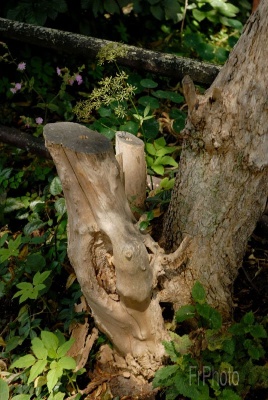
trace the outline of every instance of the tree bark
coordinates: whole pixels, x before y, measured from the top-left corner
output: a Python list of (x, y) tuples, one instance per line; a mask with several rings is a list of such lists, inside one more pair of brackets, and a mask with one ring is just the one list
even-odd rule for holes
[(192, 237), (190, 252), (191, 256), (187, 261), (183, 273), (177, 277), (177, 288), (178, 292), (187, 285), (190, 287), (196, 279), (200, 280), (206, 288), (211, 302), (228, 316), (232, 310), (232, 285), (242, 261), (248, 239), (265, 208), (268, 192), (268, 135), (267, 131), (268, 121), (267, 94), (268, 87), (267, 78), (268, 72), (267, 57), (268, 3), (264, 0), (250, 18), (238, 43), (233, 50), (227, 62), (210, 88), (203, 96), (196, 96), (191, 79), (186, 77), (183, 81), (184, 92), (188, 105), (188, 118), (184, 133), (187, 137), (181, 157), (179, 173), (177, 177), (165, 225), (163, 238), (167, 248), (174, 249), (179, 245), (186, 234)]
[[(81, 56), (86, 60), (95, 60), (98, 51), (104, 46), (114, 42), (62, 31), (23, 23), (0, 18), (0, 31), (1, 35), (7, 38), (27, 42), (31, 44), (56, 50), (58, 53), (60, 48), (60, 50), (73, 55)], [(215, 65), (209, 64), (186, 58), (180, 57), (170, 54), (165, 54), (140, 48), (134, 46), (124, 45), (127, 51), (127, 57), (118, 59), (118, 64), (141, 70), (150, 72), (164, 76), (174, 77), (179, 80), (183, 78), (184, 75), (189, 74), (195, 82), (206, 85), (210, 85), (218, 74), (220, 67)]]

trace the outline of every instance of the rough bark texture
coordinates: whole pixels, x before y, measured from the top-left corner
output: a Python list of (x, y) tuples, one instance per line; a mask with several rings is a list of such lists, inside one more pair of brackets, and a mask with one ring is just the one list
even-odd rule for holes
[[(69, 53), (73, 56), (78, 55), (87, 60), (94, 60), (99, 50), (104, 46), (114, 42), (62, 31), (23, 23), (0, 18), (0, 34), (4, 37), (30, 43), (39, 46), (62, 51)], [(147, 50), (133, 46), (125, 45), (127, 52), (127, 57), (118, 59), (118, 63), (125, 66), (166, 76), (174, 77), (179, 80), (183, 78), (184, 75), (189, 74), (195, 82), (210, 85), (218, 74), (220, 67), (218, 66), (168, 54)]]
[[(185, 292), (186, 285), (190, 286), (197, 278), (206, 286), (211, 302), (228, 315), (232, 305), (232, 284), (242, 260), (248, 239), (265, 207), (268, 193), (268, 111), (267, 102), (268, 80), (268, 51), (267, 42), (268, 20), (268, 1), (263, 1), (249, 20), (239, 41), (222, 70), (209, 90), (202, 96), (195, 95), (190, 77), (184, 79), (183, 86), (189, 109), (188, 119), (184, 133), (188, 138), (184, 144), (184, 149), (181, 156), (180, 167), (164, 229), (164, 238), (167, 248), (176, 248), (186, 234), (191, 236), (192, 240), (189, 251), (191, 255), (185, 265), (185, 270), (177, 279), (177, 290)], [(169, 286), (170, 282), (164, 284)]]

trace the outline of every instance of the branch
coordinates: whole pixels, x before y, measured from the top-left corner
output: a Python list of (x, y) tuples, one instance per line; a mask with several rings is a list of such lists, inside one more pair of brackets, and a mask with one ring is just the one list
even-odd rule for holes
[[(104, 46), (113, 42), (49, 28), (42, 27), (1, 18), (0, 19), (0, 32), (4, 37), (55, 50), (58, 52), (59, 50), (69, 53), (73, 56), (77, 55), (90, 60), (95, 59), (98, 51)], [(180, 80), (186, 75), (190, 75), (192, 80), (200, 84), (209, 85), (213, 82), (221, 68), (219, 66), (169, 54), (147, 50), (133, 46), (125, 45), (127, 52), (127, 57), (118, 59), (119, 64), (133, 68), (165, 76), (173, 77)]]
[(35, 137), (31, 135), (21, 131), (15, 128), (7, 127), (3, 125), (0, 125), (0, 142), (2, 142), (19, 148), (28, 150), (30, 152), (42, 157), (46, 158), (51, 159), (50, 153), (46, 148), (43, 139)]

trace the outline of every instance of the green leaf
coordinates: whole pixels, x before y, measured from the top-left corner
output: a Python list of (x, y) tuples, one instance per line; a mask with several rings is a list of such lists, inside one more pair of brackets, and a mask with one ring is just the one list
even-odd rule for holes
[(13, 396), (11, 400), (30, 400), (32, 395), (26, 394), (18, 394), (20, 395)]
[[(56, 349), (57, 351), (59, 341), (58, 340), (57, 336), (54, 333), (46, 331), (42, 331), (41, 334), (41, 338), (43, 343), (48, 352), (49, 357), (51, 352), (52, 354), (52, 358), (55, 358), (54, 354), (56, 354)], [(52, 352), (51, 351), (52, 349)]]
[(156, 149), (154, 145), (150, 143), (146, 143), (145, 146), (146, 151), (150, 154), (154, 156), (156, 155)]
[(160, 20), (160, 21), (164, 19), (165, 16), (163, 8), (162, 9), (161, 5), (160, 5), (156, 4), (158, 5), (154, 5), (150, 6), (150, 9), (152, 14), (156, 19)]
[(12, 363), (10, 367), (11, 369), (16, 368), (27, 368), (31, 366), (36, 362), (36, 358), (33, 355), (29, 354), (24, 356), (23, 356), (18, 359), (13, 363)]
[(141, 85), (145, 88), (156, 88), (158, 85), (158, 83), (150, 79), (142, 79), (140, 82)]
[(12, 338), (8, 340), (7, 345), (5, 350), (7, 351), (5, 352), (9, 352), (15, 349), (15, 348), (23, 343), (24, 338), (23, 338), (20, 336), (13, 336)]
[(62, 376), (63, 370), (57, 366), (55, 366), (55, 368), (49, 370), (48, 374), (47, 375), (47, 385), (49, 393), (51, 393), (53, 389), (57, 383), (59, 378)]
[(249, 332), (254, 338), (267, 338), (267, 333), (265, 329), (262, 325), (258, 324), (254, 325), (255, 326), (250, 327)]
[(31, 348), (35, 356), (40, 360), (46, 360), (47, 358), (48, 352), (44, 345), (44, 344), (40, 338), (34, 337), (31, 342), (32, 344)]
[(177, 322), (180, 323), (186, 320), (194, 317), (195, 315), (195, 310), (196, 312), (195, 306), (191, 305), (185, 305), (181, 307), (180, 308), (176, 313), (175, 317)]
[(75, 360), (72, 357), (66, 356), (59, 359), (58, 364), (61, 368), (65, 369), (72, 370), (76, 368), (76, 364)]
[(172, 362), (177, 363), (178, 360), (181, 356), (177, 351), (175, 348), (174, 343), (173, 341), (163, 341), (163, 344), (166, 352), (169, 356)]
[(39, 272), (39, 271), (34, 275), (33, 280), (33, 284), (36, 285), (43, 283), (48, 277), (50, 275), (51, 271), (45, 271), (42, 273)]
[[(178, 167), (178, 163), (170, 156), (162, 156), (164, 157), (159, 157), (161, 158), (160, 163), (160, 164), (165, 165), (170, 165), (176, 167)], [(155, 164), (157, 164), (156, 161)]]
[(3, 400), (8, 400), (9, 398), (9, 388), (7, 382), (6, 382), (2, 379), (0, 377), (0, 399)]
[(171, 338), (175, 349), (176, 351), (177, 352), (181, 354), (185, 354), (189, 352), (189, 348), (191, 347), (193, 343), (192, 342), (189, 338), (189, 335), (186, 334), (181, 336), (171, 331), (172, 332), (169, 332)]
[(201, 304), (205, 302), (206, 298), (206, 293), (204, 288), (200, 282), (198, 280), (194, 285), (192, 289), (192, 296), (194, 301)]
[(55, 204), (55, 208), (57, 212), (60, 216), (65, 215), (63, 214), (67, 211), (65, 199), (64, 198), (60, 198), (56, 200), (54, 206)]
[(156, 156), (163, 156), (167, 154), (174, 153), (174, 152), (176, 149), (176, 147), (174, 146), (169, 147), (165, 146), (166, 147), (163, 147), (158, 150), (157, 149)]
[(179, 366), (177, 365), (173, 365), (169, 366), (163, 367), (157, 371), (153, 380), (153, 388), (160, 387), (165, 387), (169, 383), (170, 379), (174, 380), (174, 377), (179, 369)]
[(241, 323), (237, 323), (233, 324), (233, 325), (229, 327), (228, 331), (234, 335), (241, 336), (245, 334), (245, 325)]
[[(31, 291), (33, 289), (33, 285), (29, 282), (20, 282), (20, 283), (16, 285), (16, 287), (24, 291)], [(17, 293), (16, 292), (15, 297), (17, 297)]]
[(164, 169), (163, 165), (153, 165), (155, 164), (151, 165), (151, 168), (159, 175), (164, 175), (165, 170)]
[(52, 181), (50, 185), (50, 189), (49, 189), (51, 194), (55, 196), (61, 194), (62, 192), (62, 185), (59, 177), (57, 175)]
[(159, 122), (157, 121), (154, 118), (143, 122), (143, 134), (144, 136), (147, 140), (154, 139), (156, 138), (159, 132)]
[(137, 135), (137, 134), (139, 130), (139, 124), (133, 121), (128, 121), (124, 124), (119, 126), (121, 131), (125, 131), (131, 133), (135, 135)]
[(29, 378), (28, 380), (28, 384), (29, 384), (35, 380), (37, 376), (38, 376), (43, 373), (43, 372), (45, 369), (47, 364), (47, 360), (45, 359), (40, 359), (31, 367), (30, 372)]
[(25, 208), (25, 206), (23, 202), (22, 202), (20, 198), (14, 198), (8, 197), (5, 202), (4, 213), (7, 213), (24, 208)]
[(71, 339), (61, 345), (57, 350), (57, 353), (58, 357), (62, 357), (65, 356), (65, 355), (69, 350), (72, 346), (75, 341), (74, 339)]
[(144, 106), (145, 107), (149, 105), (151, 109), (156, 109), (160, 107), (158, 100), (150, 96), (143, 96), (139, 98), (138, 103)]
[(23, 230), (24, 234), (27, 236), (31, 235), (34, 231), (38, 230), (44, 227), (47, 223), (40, 220), (41, 219), (38, 219), (31, 221), (25, 225), (24, 229)]
[[(47, 400), (63, 400), (65, 396), (65, 393), (59, 392), (58, 392), (55, 394), (51, 393)], [(72, 400), (76, 400), (76, 396), (75, 398)], [(77, 397), (78, 400), (81, 397)]]
[(140, 231), (144, 231), (148, 228), (149, 224), (149, 222), (147, 221), (142, 221), (139, 225), (139, 227)]
[(223, 389), (223, 390), (221, 394), (218, 398), (220, 400), (241, 400), (242, 398), (231, 389)]
[(252, 311), (251, 311), (247, 313), (242, 317), (241, 322), (242, 323), (246, 324), (247, 325), (252, 325), (254, 323), (255, 319), (254, 315)]

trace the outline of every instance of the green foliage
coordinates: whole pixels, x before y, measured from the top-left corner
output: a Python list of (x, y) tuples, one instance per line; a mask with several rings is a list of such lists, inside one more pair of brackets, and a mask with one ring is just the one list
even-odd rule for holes
[(4, 380), (0, 378), (0, 396), (1, 400), (8, 400), (9, 398), (9, 389), (8, 385)]
[(24, 21), (31, 24), (40, 25), (44, 25), (47, 19), (49, 18), (53, 20), (57, 17), (59, 13), (67, 13), (67, 4), (65, 0), (61, 0), (53, 1), (55, 0), (50, 0), (43, 2), (33, 2), (24, 0), (19, 2), (15, 7), (8, 10), (7, 14), (7, 18), (13, 20), (17, 20)]
[[(73, 371), (76, 367), (76, 363), (74, 359), (66, 355), (66, 354), (73, 344), (73, 340), (65, 341), (64, 336), (58, 332), (58, 334), (46, 331), (41, 331), (41, 337), (34, 337), (31, 341), (32, 347), (31, 345), (32, 354), (25, 355), (15, 360), (10, 367), (11, 370), (16, 369), (23, 369), (25, 372), (25, 380), (27, 376), (27, 384), (29, 388), (33, 387), (42, 388), (42, 386), (46, 385), (49, 394), (54, 396), (60, 393), (60, 395), (65, 394), (60, 391), (64, 389), (63, 385), (66, 376), (69, 379), (69, 371)], [(55, 388), (57, 384), (57, 389)]]
[(152, 169), (156, 174), (160, 175), (164, 175), (166, 166), (172, 166), (173, 168), (177, 168), (178, 164), (175, 160), (170, 154), (173, 154), (177, 150), (181, 148), (172, 146), (168, 147), (165, 140), (163, 136), (162, 138), (157, 139), (152, 143), (146, 143), (145, 147), (147, 155), (146, 156), (147, 164), (149, 168), (149, 174)]
[(22, 282), (16, 285), (18, 289), (21, 289), (17, 292), (16, 292), (13, 298), (20, 297), (19, 302), (20, 304), (28, 299), (32, 299), (35, 300), (40, 296), (40, 292), (42, 292), (44, 288), (46, 290), (46, 286), (43, 282), (47, 279), (51, 272), (52, 271), (45, 271), (41, 273), (39, 271), (34, 275), (33, 279), (33, 283), (27, 282)]
[(175, 333), (170, 333), (171, 341), (163, 343), (167, 354), (173, 364), (162, 368), (156, 373), (153, 382), (153, 386), (165, 388), (166, 394), (166, 399), (173, 399), (177, 396), (182, 395), (190, 399), (201, 399), (205, 400), (214, 399), (242, 399), (250, 388), (259, 387), (267, 388), (268, 369), (265, 360), (267, 353), (267, 321), (257, 322), (252, 312), (245, 314), (241, 321), (230, 326), (223, 326), (221, 314), (206, 302), (206, 293), (200, 282), (196, 282), (192, 290), (193, 304), (183, 306), (176, 313), (176, 322), (181, 324), (185, 321), (191, 322), (193, 326), (198, 326), (188, 335), (179, 336)]

